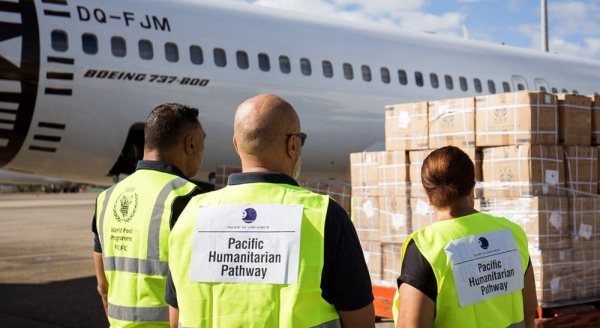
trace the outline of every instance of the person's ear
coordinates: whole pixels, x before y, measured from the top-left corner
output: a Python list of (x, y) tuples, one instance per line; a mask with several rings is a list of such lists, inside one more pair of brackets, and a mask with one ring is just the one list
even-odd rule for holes
[(238, 147), (237, 142), (235, 135), (234, 135), (232, 139), (233, 139), (233, 142), (234, 148), (237, 154), (239, 155)]
[(287, 139), (287, 145), (286, 143), (287, 149), (287, 153), (288, 157), (292, 158), (292, 159), (297, 157), (298, 146), (297, 143), (296, 136), (292, 135), (288, 138)]
[(192, 134), (188, 134), (185, 138), (185, 153), (188, 155), (194, 155), (197, 150), (195, 144), (195, 136)]

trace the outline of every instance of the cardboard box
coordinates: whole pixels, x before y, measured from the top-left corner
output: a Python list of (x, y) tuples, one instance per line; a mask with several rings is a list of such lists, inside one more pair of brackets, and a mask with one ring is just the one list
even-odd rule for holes
[(483, 148), (483, 173), (482, 192), (484, 198), (503, 198), (545, 196), (560, 196), (565, 195), (564, 158), (562, 146), (534, 145), (519, 145), (513, 146)]
[(417, 103), (411, 103), (386, 106), (385, 117), (385, 132), (386, 140), (385, 149), (389, 151), (394, 150), (410, 150), (429, 149), (428, 138), (428, 102), (419, 102)]
[(241, 173), (243, 168), (236, 166), (218, 165), (216, 170), (216, 174), (215, 189), (219, 189), (224, 187), (226, 186), (228, 181), (229, 175), (236, 173)]
[(383, 280), (388, 283), (393, 285), (393, 286), (397, 287), (397, 280), (400, 275), (401, 265), (401, 259), (402, 243), (395, 244), (393, 243), (382, 243), (383, 263)]
[[(424, 159), (434, 150), (422, 150), (418, 151), (408, 151), (409, 171), (410, 191), (410, 197), (427, 197), (424, 191), (421, 181), (421, 171)], [(481, 149), (473, 147), (465, 148), (460, 148), (469, 156), (474, 163), (475, 169), (475, 180), (480, 182), (483, 178), (482, 172), (483, 154)]]
[(383, 196), (407, 196), (409, 193), (410, 184), (408, 175), (409, 166), (407, 153), (404, 151), (388, 151), (380, 153), (380, 157), (378, 161), (378, 181), (379, 191), (378, 195)]
[(572, 253), (572, 259), (574, 272), (575, 288), (576, 298), (579, 299), (591, 298), (600, 296), (600, 262), (598, 258), (598, 248), (584, 248), (574, 247)]
[(411, 226), (412, 232), (417, 231), (435, 222), (434, 210), (425, 196), (420, 198), (410, 198), (411, 220)]
[(569, 229), (573, 235), (573, 246), (588, 249), (596, 249), (600, 248), (600, 220), (596, 219), (600, 210), (600, 198), (596, 197), (578, 197), (569, 197), (570, 212)]
[(346, 212), (351, 213), (351, 202), (352, 190), (350, 182), (338, 180), (328, 179), (330, 180), (308, 180), (302, 183), (303, 187), (317, 193), (321, 194), (328, 195), (336, 201)]
[(403, 243), (404, 241), (411, 232), (411, 215), (409, 199), (405, 197), (383, 197), (379, 196), (379, 240), (383, 243)]
[(361, 240), (361, 245), (365, 259), (370, 275), (371, 280), (374, 285), (377, 282), (382, 280), (382, 254), (381, 243), (377, 241), (367, 241)]
[(450, 145), (460, 147), (475, 147), (475, 105), (473, 96), (468, 98), (461, 98), (429, 102), (428, 108), (428, 112), (430, 124), (429, 129), (429, 148), (434, 149)]
[(380, 152), (362, 152), (360, 153), (354, 153), (350, 154), (351, 166), (351, 173), (352, 195), (355, 196), (378, 196), (378, 181), (379, 177), (378, 168), (378, 161), (381, 157)]
[(592, 141), (591, 139), (592, 145), (600, 145), (600, 94), (596, 94), (588, 96), (592, 101)]
[(592, 101), (589, 97), (572, 94), (558, 94), (559, 124), (559, 143), (566, 145), (570, 145), (591, 146), (592, 119), (592, 114), (591, 105)]
[(379, 241), (379, 202), (378, 197), (359, 197), (353, 196), (352, 201), (352, 220), (360, 241)]
[(574, 288), (573, 262), (571, 260), (571, 250), (530, 250), (531, 263), (534, 269), (534, 273), (536, 285), (536, 292), (539, 305), (544, 306), (575, 299), (576, 295)]
[(558, 116), (556, 96), (543, 92), (522, 91), (475, 97), (476, 141), (477, 147), (490, 146), (498, 146), (524, 144), (558, 144)]
[(565, 146), (565, 174), (567, 193), (581, 196), (593, 194), (597, 194), (598, 188), (598, 149), (596, 148), (584, 146)]
[(505, 218), (520, 225), (527, 235), (530, 247), (544, 250), (569, 249), (572, 245), (572, 241), (570, 225), (569, 207), (570, 203), (567, 197), (534, 197), (532, 198), (524, 198), (504, 199), (500, 198), (484, 199), (481, 202), (481, 212), (487, 213), (494, 216)]

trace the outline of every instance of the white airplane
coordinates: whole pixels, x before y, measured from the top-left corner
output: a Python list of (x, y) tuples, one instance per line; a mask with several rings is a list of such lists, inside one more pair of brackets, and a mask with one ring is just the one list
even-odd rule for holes
[(113, 175), (130, 173), (143, 144), (143, 124), (151, 109), (164, 102), (180, 102), (200, 108), (200, 118), (208, 134), (202, 177), (219, 165), (240, 165), (231, 142), (234, 111), (240, 102), (259, 93), (274, 93), (287, 99), (297, 110), (308, 139), (303, 151), (303, 176), (347, 177), (350, 153), (364, 150), (384, 140), (384, 106), (389, 104), (470, 96), (523, 89), (586, 94), (598, 91), (600, 62), (493, 44), (423, 33), (410, 33), (353, 22), (327, 20), (236, 2), (180, 1), (0, 0), (0, 168), (75, 181), (110, 184)]

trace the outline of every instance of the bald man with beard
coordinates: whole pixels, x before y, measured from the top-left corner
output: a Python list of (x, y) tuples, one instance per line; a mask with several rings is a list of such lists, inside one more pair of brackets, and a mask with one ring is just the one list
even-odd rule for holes
[(296, 181), (300, 173), (302, 148), (307, 136), (302, 132), (299, 118), (293, 107), (285, 100), (274, 95), (262, 94), (244, 101), (235, 112), (233, 144), (242, 164), (242, 173), (230, 175), (226, 188), (195, 197), (190, 201), (170, 235), (169, 246), (170, 253), (166, 300), (170, 307), (171, 327), (375, 327), (375, 322), (371, 281), (357, 234), (346, 212), (333, 200), (300, 187)]

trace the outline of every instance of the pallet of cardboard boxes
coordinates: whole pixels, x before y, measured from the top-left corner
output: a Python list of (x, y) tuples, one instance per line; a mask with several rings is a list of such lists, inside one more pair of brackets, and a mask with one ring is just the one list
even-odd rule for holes
[(378, 254), (367, 259), (374, 285), (395, 288), (400, 268), (400, 249), (407, 235), (434, 222), (433, 212), (420, 182), (421, 165), (425, 157), (434, 149), (449, 145), (460, 147), (472, 158), (476, 168), (476, 206), (480, 211), (504, 217), (519, 224), (527, 232), (531, 262), (534, 268), (538, 301), (542, 308), (556, 307), (571, 302), (579, 303), (600, 299), (600, 200), (598, 194), (598, 146), (600, 139), (600, 97), (565, 94), (556, 95), (543, 92), (522, 91), (493, 95), (388, 106), (385, 113), (386, 152), (351, 153), (352, 209), (353, 221), (366, 254)]

